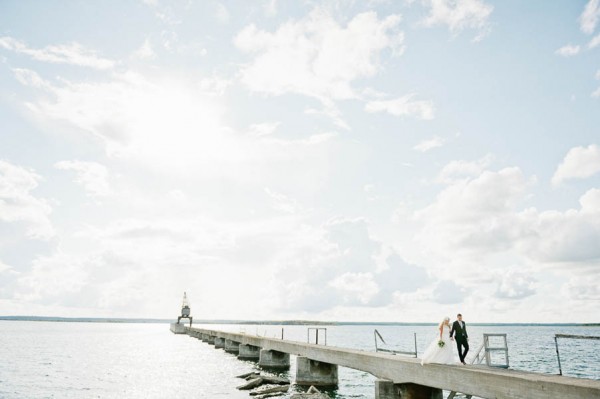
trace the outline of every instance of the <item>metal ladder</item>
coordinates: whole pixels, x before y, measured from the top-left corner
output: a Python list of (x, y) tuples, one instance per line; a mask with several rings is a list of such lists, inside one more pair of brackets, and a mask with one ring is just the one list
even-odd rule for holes
[[(508, 348), (506, 334), (489, 334), (483, 333), (483, 342), (477, 350), (475, 356), (471, 359), (470, 364), (480, 364), (484, 362), (489, 367), (493, 367), (508, 368), (509, 366)], [(494, 352), (504, 352), (505, 363), (493, 363), (492, 354)], [(490, 347), (489, 338), (492, 337), (499, 337), (503, 338), (503, 346), (497, 347)], [(453, 399), (458, 392), (451, 391), (447, 399)], [(466, 399), (471, 399), (473, 395), (466, 395)]]

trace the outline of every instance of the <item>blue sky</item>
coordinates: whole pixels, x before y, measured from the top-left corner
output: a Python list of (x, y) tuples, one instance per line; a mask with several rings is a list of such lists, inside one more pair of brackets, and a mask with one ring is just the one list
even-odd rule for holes
[(357, 321), (437, 321), (461, 311), (470, 322), (598, 322), (600, 300), (600, 1), (484, 1), (480, 0), (332, 1), (138, 1), (1, 2), (0, 12), (0, 315), (176, 317), (183, 290), (188, 293), (195, 318), (352, 320)]

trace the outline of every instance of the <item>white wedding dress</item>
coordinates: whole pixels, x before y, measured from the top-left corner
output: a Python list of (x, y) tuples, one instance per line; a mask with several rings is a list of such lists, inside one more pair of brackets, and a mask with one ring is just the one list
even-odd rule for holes
[(435, 338), (428, 347), (423, 354), (421, 364), (433, 363), (444, 364), (456, 364), (452, 347), (452, 342), (449, 337), (449, 326), (443, 325), (442, 340), (446, 344), (441, 348), (438, 343), (440, 341), (438, 332)]

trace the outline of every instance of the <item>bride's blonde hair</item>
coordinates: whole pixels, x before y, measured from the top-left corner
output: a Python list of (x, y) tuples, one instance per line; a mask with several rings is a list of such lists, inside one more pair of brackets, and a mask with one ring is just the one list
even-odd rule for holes
[(442, 327), (445, 323), (447, 320), (449, 323), (450, 319), (450, 318), (446, 316), (439, 325), (439, 327)]

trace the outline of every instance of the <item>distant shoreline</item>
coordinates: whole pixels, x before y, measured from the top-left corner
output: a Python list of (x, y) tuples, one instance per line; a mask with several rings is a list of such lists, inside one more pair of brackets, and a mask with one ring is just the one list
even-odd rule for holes
[[(418, 322), (358, 322), (336, 321), (283, 320), (196, 320), (194, 324), (231, 324), (254, 325), (328, 325), (332, 326), (353, 325), (405, 326), (428, 326), (435, 325), (438, 323)], [(0, 321), (30, 321), (63, 322), (98, 323), (169, 323), (176, 322), (176, 319), (123, 318), (87, 318), (65, 317), (25, 316), (0, 316)], [(600, 323), (468, 323), (472, 326), (556, 326), (566, 327), (570, 326), (585, 327), (600, 327)], [(185, 318), (182, 323), (187, 324)]]

